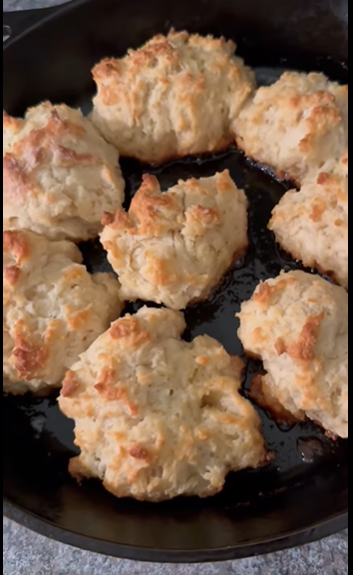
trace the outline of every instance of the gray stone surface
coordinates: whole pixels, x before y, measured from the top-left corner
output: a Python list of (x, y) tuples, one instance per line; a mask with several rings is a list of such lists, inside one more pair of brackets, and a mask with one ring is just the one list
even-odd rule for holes
[[(348, 533), (345, 532), (316, 543), (299, 548), (270, 555), (246, 560), (216, 564), (208, 564), (200, 566), (144, 564), (118, 560), (75, 549), (44, 538), (4, 518), (3, 523), (4, 532), (3, 543), (3, 575), (322, 575), (348, 575)], [(60, 0), (3, 0), (3, 10), (19, 10), (52, 6), (64, 3)]]

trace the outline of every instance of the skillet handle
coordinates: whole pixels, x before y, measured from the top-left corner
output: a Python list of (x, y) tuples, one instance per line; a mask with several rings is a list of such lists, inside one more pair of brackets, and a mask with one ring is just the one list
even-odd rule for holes
[(62, 8), (64, 4), (60, 4), (53, 7), (19, 11), (3, 12), (3, 45), (5, 45), (29, 29), (38, 25), (42, 21), (53, 15)]

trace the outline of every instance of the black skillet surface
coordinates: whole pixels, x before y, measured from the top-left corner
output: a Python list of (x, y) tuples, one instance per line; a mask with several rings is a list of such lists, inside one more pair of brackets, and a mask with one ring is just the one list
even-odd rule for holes
[[(67, 461), (75, 452), (73, 445), (73, 424), (59, 413), (55, 398), (37, 399), (28, 396), (21, 398), (3, 398), (4, 429), (3, 492), (5, 514), (48, 536), (70, 544), (107, 554), (141, 560), (189, 562), (238, 558), (301, 544), (343, 529), (347, 524), (348, 492), (348, 442), (331, 442), (312, 423), (281, 429), (260, 411), (268, 446), (275, 456), (274, 462), (265, 469), (230, 475), (222, 494), (206, 500), (184, 499), (156, 505), (138, 503), (130, 500), (117, 500), (103, 490), (98, 482), (86, 482), (80, 488), (67, 474)], [(33, 27), (33, 31), (9, 41), (4, 54), (4, 108), (11, 113), (22, 113), (24, 108), (47, 98), (79, 106), (88, 111), (92, 87), (89, 74), (90, 67), (104, 55), (121, 55), (129, 46), (137, 46), (156, 32), (164, 31), (172, 25), (202, 32), (224, 33), (241, 39), (242, 54), (257, 69), (259, 82), (265, 84), (276, 80), (283, 68), (321, 69), (340, 81), (346, 81), (345, 44), (347, 2), (336, 2), (334, 11), (329, 2), (291, 2), (283, 3), (250, 1), (246, 10), (241, 2), (198, 0), (187, 11), (184, 4), (166, 6), (157, 0), (132, 0), (128, 7), (117, 2), (85, 0), (63, 9), (51, 20), (51, 10), (42, 12), (49, 20), (37, 32), (35, 12), (5, 16), (15, 34), (24, 25)], [(251, 245), (247, 256), (230, 270), (217, 290), (207, 302), (188, 309), (186, 340), (205, 333), (218, 339), (230, 353), (243, 354), (236, 334), (238, 323), (234, 317), (242, 301), (250, 297), (259, 280), (276, 276), (281, 269), (296, 269), (298, 264), (279, 251), (267, 226), (271, 211), (287, 188), (247, 160), (234, 149), (216, 157), (187, 159), (158, 169), (142, 167), (136, 162), (123, 160), (122, 165), (127, 184), (127, 206), (140, 183), (143, 172), (155, 173), (165, 189), (181, 178), (208, 176), (227, 168), (238, 185), (246, 190), (250, 203), (249, 217)], [(105, 270), (109, 267), (98, 241), (81, 245), (87, 267), (90, 271)], [(261, 365), (248, 360), (244, 389), (246, 395), (251, 377), (261, 370)], [(317, 15), (317, 23), (310, 39), (305, 39), (305, 30)], [(278, 51), (272, 37), (275, 32), (282, 38), (284, 48)], [(301, 26), (302, 33), (297, 37), (287, 19)], [(276, 9), (271, 19), (263, 4)], [(127, 306), (126, 311), (136, 311), (142, 303)], [(239, 34), (229, 33), (232, 23)], [(304, 56), (305, 41), (311, 50)], [(292, 49), (300, 44), (299, 57)], [(286, 30), (288, 42), (286, 48), (283, 34)]]

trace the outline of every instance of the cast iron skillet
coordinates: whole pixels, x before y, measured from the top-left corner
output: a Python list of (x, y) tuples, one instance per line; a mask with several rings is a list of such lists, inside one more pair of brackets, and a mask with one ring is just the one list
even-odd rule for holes
[[(265, 435), (276, 460), (268, 468), (230, 476), (223, 493), (208, 500), (183, 499), (160, 505), (141, 504), (130, 500), (117, 500), (104, 491), (98, 482), (86, 482), (80, 488), (67, 474), (67, 461), (73, 453), (73, 425), (60, 414), (54, 398), (39, 400), (26, 397), (21, 399), (4, 398), (4, 509), (8, 516), (45, 535), (82, 548), (125, 558), (166, 562), (196, 562), (233, 559), (295, 546), (330, 534), (346, 527), (348, 503), (348, 445), (343, 440), (333, 444), (312, 424), (280, 429), (261, 412)], [(240, 54), (257, 69), (260, 84), (274, 81), (283, 68), (324, 71), (335, 80), (347, 81), (348, 0), (174, 0), (77, 0), (64, 7), (34, 12), (6, 14), (4, 21), (13, 31), (4, 48), (4, 109), (13, 114), (22, 114), (27, 107), (46, 99), (83, 107), (87, 112), (93, 90), (90, 69), (103, 56), (123, 54), (128, 47), (137, 47), (154, 34), (167, 31), (170, 27), (230, 37), (238, 41)], [(284, 186), (233, 150), (218, 157), (194, 159), (168, 165), (159, 170), (143, 167), (133, 161), (123, 161), (123, 169), (128, 185), (128, 202), (140, 183), (143, 170), (157, 173), (165, 187), (176, 182), (178, 178), (207, 176), (228, 167), (237, 184), (245, 187), (250, 200), (250, 223), (251, 247), (245, 260), (230, 271), (217, 291), (208, 302), (187, 310), (187, 338), (206, 333), (220, 340), (230, 353), (243, 353), (236, 337), (237, 323), (234, 317), (242, 300), (250, 297), (258, 281), (276, 275), (281, 268), (290, 269), (300, 266), (279, 251), (266, 227), (271, 210), (285, 190)], [(105, 269), (107, 265), (103, 251), (93, 243), (81, 246), (89, 269)], [(251, 377), (261, 369), (261, 365), (249, 362), (244, 389), (246, 394)], [(140, 304), (126, 308), (136, 310)]]

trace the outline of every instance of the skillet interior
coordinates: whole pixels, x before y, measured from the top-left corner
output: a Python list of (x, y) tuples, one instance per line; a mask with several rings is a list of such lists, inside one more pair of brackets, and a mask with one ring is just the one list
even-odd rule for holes
[[(88, 482), (79, 488), (66, 473), (68, 457), (73, 453), (72, 424), (59, 413), (55, 399), (8, 398), (4, 398), (4, 484), (5, 508), (11, 515), (48, 535), (101, 552), (138, 559), (193, 561), (238, 557), (301, 543), (345, 526), (348, 485), (348, 443), (342, 440), (334, 444), (325, 438), (323, 433), (311, 424), (280, 429), (260, 411), (269, 448), (276, 456), (272, 465), (260, 471), (231, 475), (222, 494), (209, 500), (184, 499), (160, 505), (152, 505), (114, 499), (95, 482)], [(278, 3), (271, 0), (265, 11), (262, 2), (251, 0), (246, 8), (242, 2), (197, 0), (192, 8), (186, 1), (168, 7), (157, 0), (132, 0), (127, 4), (103, 0), (77, 3), (41, 28), (41, 33), (32, 32), (9, 44), (4, 54), (4, 108), (11, 113), (22, 113), (26, 107), (47, 98), (81, 107), (88, 112), (93, 88), (90, 78), (90, 67), (105, 55), (122, 55), (128, 46), (137, 46), (153, 34), (166, 31), (171, 25), (203, 33), (224, 34), (239, 40), (239, 53), (257, 69), (259, 83), (264, 84), (275, 81), (284, 68), (324, 71), (334, 79), (347, 82), (345, 55), (346, 24), (344, 19), (346, 2), (337, 2), (334, 14), (323, 2), (305, 2)], [(123, 161), (122, 166), (127, 183), (127, 205), (140, 183), (143, 171), (157, 174), (165, 189), (181, 178), (209, 176), (228, 167), (237, 185), (245, 188), (250, 201), (250, 227), (251, 247), (246, 258), (229, 272), (219, 288), (208, 301), (187, 310), (187, 339), (206, 333), (218, 339), (230, 353), (242, 354), (236, 335), (238, 324), (234, 318), (241, 301), (250, 297), (259, 280), (275, 276), (282, 268), (293, 269), (299, 266), (276, 248), (272, 235), (266, 227), (272, 209), (287, 187), (251, 164), (236, 149), (212, 158), (189, 159), (156, 169), (144, 167), (133, 161)], [(107, 269), (106, 258), (98, 243), (81, 246), (87, 266), (92, 271)], [(248, 361), (245, 394), (252, 375), (261, 369), (261, 365)], [(301, 30), (299, 38), (293, 27), (296, 22)], [(314, 30), (312, 25), (315, 15), (320, 19)], [(140, 304), (126, 307), (126, 311), (136, 310)], [(311, 38), (304, 37), (311, 25)], [(330, 40), (324, 33), (331, 29)]]

